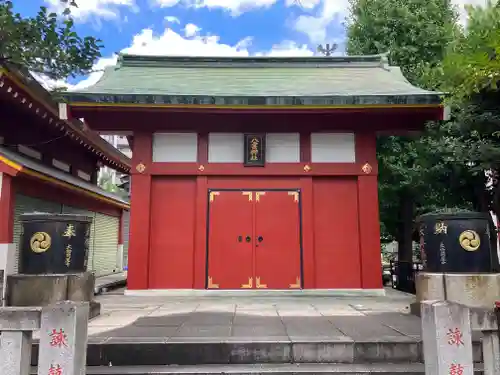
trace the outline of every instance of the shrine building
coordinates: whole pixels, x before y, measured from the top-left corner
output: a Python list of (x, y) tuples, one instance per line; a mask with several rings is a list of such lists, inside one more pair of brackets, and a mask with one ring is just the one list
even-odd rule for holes
[(78, 120), (61, 120), (58, 105), (44, 88), (27, 72), (6, 64), (0, 64), (0, 108), (2, 115), (0, 126), (0, 269), (6, 276), (22, 272), (20, 251), (22, 230), (21, 214), (37, 212), (64, 214), (79, 214), (92, 218), (90, 232), (87, 270), (93, 272), (97, 277), (122, 272), (127, 250), (127, 217), (130, 205), (127, 197), (117, 195), (101, 189), (97, 183), (98, 170), (103, 166), (128, 174), (131, 167), (131, 160)]
[(80, 91), (66, 93), (64, 111), (73, 117), (82, 118), (92, 129), (102, 133), (127, 135), (132, 148), (130, 236), (128, 262), (128, 293), (152, 293), (146, 290), (246, 290), (250, 289), (343, 291), (382, 294), (380, 230), (377, 179), (376, 134), (401, 134), (423, 130), (425, 121), (442, 119), (444, 113), (440, 94), (415, 87), (406, 80), (398, 67), (390, 66), (385, 55), (338, 57), (173, 57), (121, 55), (116, 65), (107, 69), (95, 85)]

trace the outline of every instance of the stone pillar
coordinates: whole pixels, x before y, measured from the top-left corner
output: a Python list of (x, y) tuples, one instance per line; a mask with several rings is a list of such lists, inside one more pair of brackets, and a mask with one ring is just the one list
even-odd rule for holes
[(424, 353), (425, 371), (425, 375), (473, 375), (474, 371), (473, 366), (473, 359), (470, 314), (469, 309), (461, 305), (444, 301), (423, 301), (421, 305), (422, 327), (422, 333)]
[(42, 308), (39, 348), (38, 375), (56, 374), (73, 375), (86, 375), (86, 360), (88, 328), (89, 306), (88, 302), (77, 302), (79, 303), (65, 301), (54, 305)]

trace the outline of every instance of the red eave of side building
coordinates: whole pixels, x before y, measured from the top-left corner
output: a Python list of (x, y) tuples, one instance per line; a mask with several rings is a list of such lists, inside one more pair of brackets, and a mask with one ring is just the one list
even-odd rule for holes
[(12, 95), (12, 98), (22, 104), (26, 104), (26, 110), (32, 111), (55, 127), (67, 131), (68, 136), (76, 143), (89, 150), (99, 157), (103, 164), (126, 174), (130, 173), (131, 163), (131, 159), (119, 151), (106, 141), (96, 132), (88, 128), (81, 121), (74, 119), (60, 119), (58, 106), (52, 98), (49, 92), (42, 87), (31, 75), (9, 67), (0, 65), (0, 90)]

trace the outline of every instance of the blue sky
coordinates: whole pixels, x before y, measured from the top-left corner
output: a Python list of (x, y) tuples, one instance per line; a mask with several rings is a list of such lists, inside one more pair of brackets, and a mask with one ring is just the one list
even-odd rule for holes
[[(348, 0), (76, 0), (80, 7), (73, 12), (80, 35), (91, 35), (102, 39), (105, 47), (102, 52), (103, 57), (96, 63), (96, 69), (100, 70), (106, 66), (115, 64), (117, 52), (165, 55), (206, 55), (217, 56), (240, 55), (313, 55), (318, 44), (327, 43), (338, 43), (338, 54), (343, 53), (345, 36), (343, 23), (347, 14)], [(59, 0), (14, 0), (15, 9), (24, 15), (32, 15), (43, 5), (55, 11), (61, 11)], [(100, 73), (95, 73), (88, 77), (80, 77), (69, 82), (80, 87), (90, 85), (99, 78)]]

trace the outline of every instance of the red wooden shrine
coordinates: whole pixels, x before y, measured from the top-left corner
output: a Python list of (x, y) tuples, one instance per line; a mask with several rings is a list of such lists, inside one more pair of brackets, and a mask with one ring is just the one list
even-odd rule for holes
[(128, 286), (130, 290), (161, 289), (272, 289), (283, 290), (312, 289), (381, 290), (382, 286), (377, 186), (376, 136), (381, 133), (398, 134), (423, 129), (425, 121), (442, 119), (443, 109), (437, 94), (416, 88), (407, 82), (397, 68), (387, 66), (384, 56), (333, 58), (207, 58), (124, 56), (95, 86), (77, 93), (68, 93), (69, 111), (74, 117), (83, 117), (89, 126), (101, 132), (127, 134), (133, 150)]

